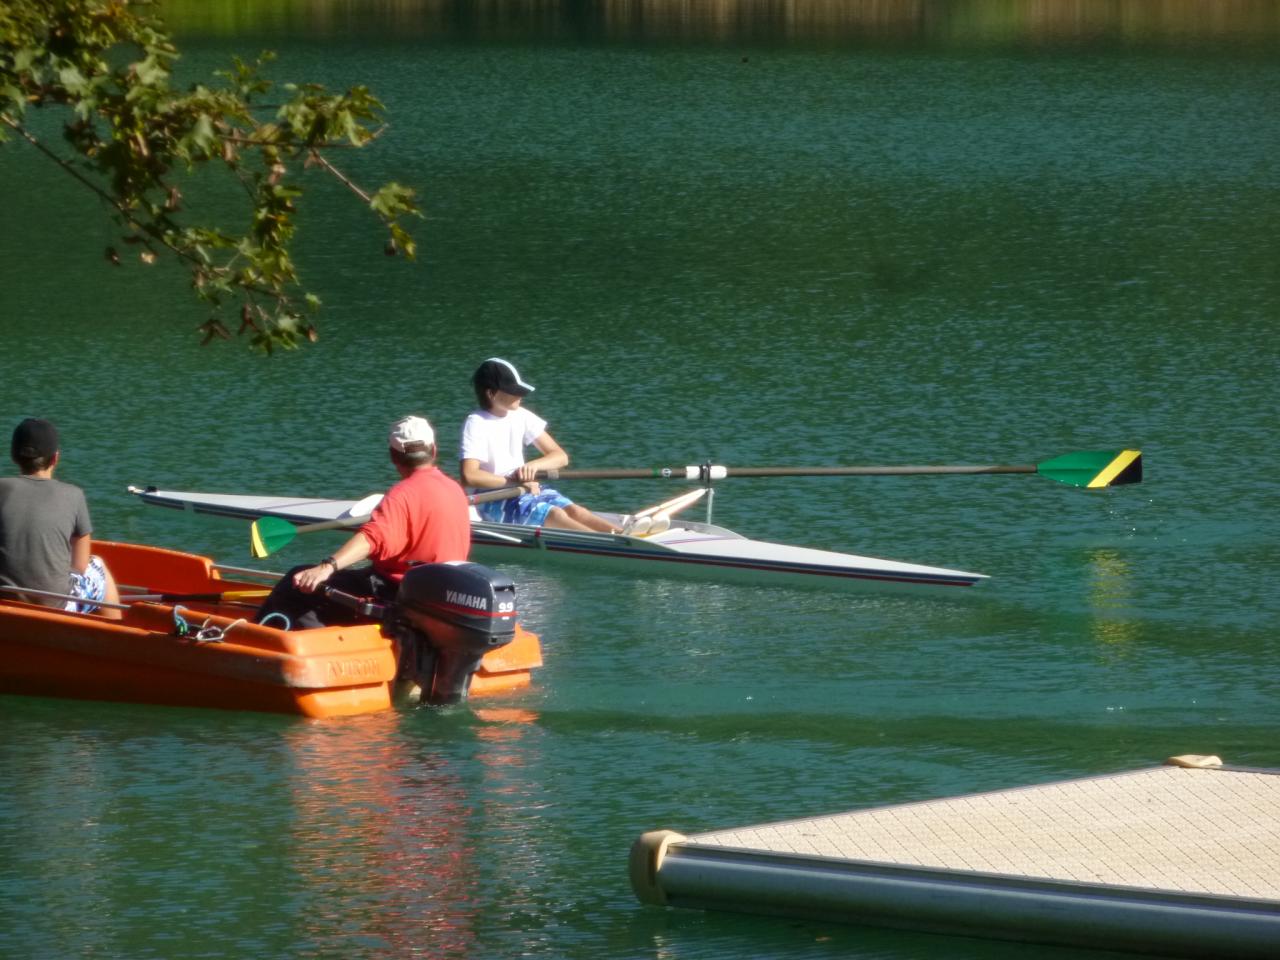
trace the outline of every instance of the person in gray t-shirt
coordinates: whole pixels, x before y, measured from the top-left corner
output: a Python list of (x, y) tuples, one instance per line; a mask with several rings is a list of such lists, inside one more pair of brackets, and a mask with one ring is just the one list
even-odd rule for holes
[[(14, 430), (10, 455), (21, 471), (21, 476), (0, 478), (0, 585), (25, 588), (59, 596), (50, 597), (32, 593), (15, 595), (27, 601), (82, 612), (100, 611), (106, 618), (119, 619), (121, 610), (109, 607), (99, 608), (94, 601), (120, 602), (114, 580), (101, 559), (92, 555), (90, 517), (84, 494), (78, 487), (52, 478), (60, 456), (57, 431), (48, 420), (26, 419)], [(15, 596), (14, 592), (6, 590), (0, 595)]]

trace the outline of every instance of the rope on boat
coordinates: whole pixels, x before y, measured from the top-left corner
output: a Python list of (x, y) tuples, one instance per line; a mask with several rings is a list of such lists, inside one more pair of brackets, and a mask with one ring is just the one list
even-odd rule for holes
[(227, 633), (240, 624), (248, 622), (245, 618), (239, 618), (224, 628), (211, 623), (207, 619), (204, 624), (192, 638), (197, 642), (222, 643)]
[[(188, 637), (198, 643), (219, 643), (224, 642), (226, 634), (239, 625), (248, 622), (246, 618), (239, 618), (224, 628), (212, 622), (212, 615), (207, 615), (200, 627), (193, 630), (192, 625), (187, 619), (182, 616), (180, 605), (175, 605), (173, 609), (175, 634), (180, 637)], [(188, 610), (188, 614), (196, 612)]]
[(280, 612), (272, 612), (265, 617), (260, 621), (259, 625), (264, 626), (269, 625), (273, 618), (278, 618), (282, 621), (283, 626), (279, 628), (287, 633), (292, 627), (290, 619), (284, 614)]

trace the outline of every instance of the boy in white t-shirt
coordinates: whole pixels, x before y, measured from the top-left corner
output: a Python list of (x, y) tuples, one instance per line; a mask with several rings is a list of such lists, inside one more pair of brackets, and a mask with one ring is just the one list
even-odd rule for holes
[[(639, 525), (649, 526), (648, 518), (626, 522), (620, 527), (573, 502), (553, 489), (540, 486), (534, 479), (537, 472), (562, 468), (570, 462), (567, 454), (545, 429), (546, 421), (522, 406), (523, 398), (535, 389), (521, 379), (513, 364), (498, 358), (491, 358), (482, 363), (471, 378), (480, 408), (467, 417), (463, 426), (460, 453), (462, 484), (471, 491), (504, 487), (520, 482), (531, 491), (515, 498), (478, 504), (477, 509), (486, 521), (638, 535), (644, 532)], [(524, 449), (533, 444), (542, 455), (526, 463)]]

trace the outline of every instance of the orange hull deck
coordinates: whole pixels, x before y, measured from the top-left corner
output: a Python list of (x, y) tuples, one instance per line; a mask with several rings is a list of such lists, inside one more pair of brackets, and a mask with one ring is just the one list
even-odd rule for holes
[[(168, 603), (135, 602), (118, 621), (0, 598), (0, 693), (277, 712), (322, 718), (389, 710), (396, 664), (393, 644), (376, 623), (289, 632), (251, 623), (255, 606), (223, 600)], [(160, 548), (98, 541), (93, 549), (105, 559), (118, 583), (144, 587), (150, 593), (203, 594), (262, 589), (263, 584), (225, 578), (209, 558)], [(487, 654), (470, 687), (472, 697), (501, 693), (529, 685), (532, 670), (542, 664), (538, 637), (519, 627), (512, 643)], [(178, 634), (178, 615), (195, 631), (208, 626), (223, 635), (216, 643)]]

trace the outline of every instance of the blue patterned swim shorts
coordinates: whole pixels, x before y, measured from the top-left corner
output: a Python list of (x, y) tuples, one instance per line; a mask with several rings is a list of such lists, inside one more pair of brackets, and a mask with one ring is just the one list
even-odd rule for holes
[(548, 512), (554, 507), (569, 507), (574, 503), (554, 489), (542, 487), (539, 493), (522, 495), (517, 498), (485, 502), (477, 505), (476, 509), (485, 521), (524, 525), (542, 526)]
[(71, 612), (92, 613), (99, 609), (97, 602), (105, 600), (106, 580), (106, 571), (102, 560), (96, 556), (91, 557), (84, 574), (70, 572), (68, 593), (89, 602), (66, 601), (65, 609)]

